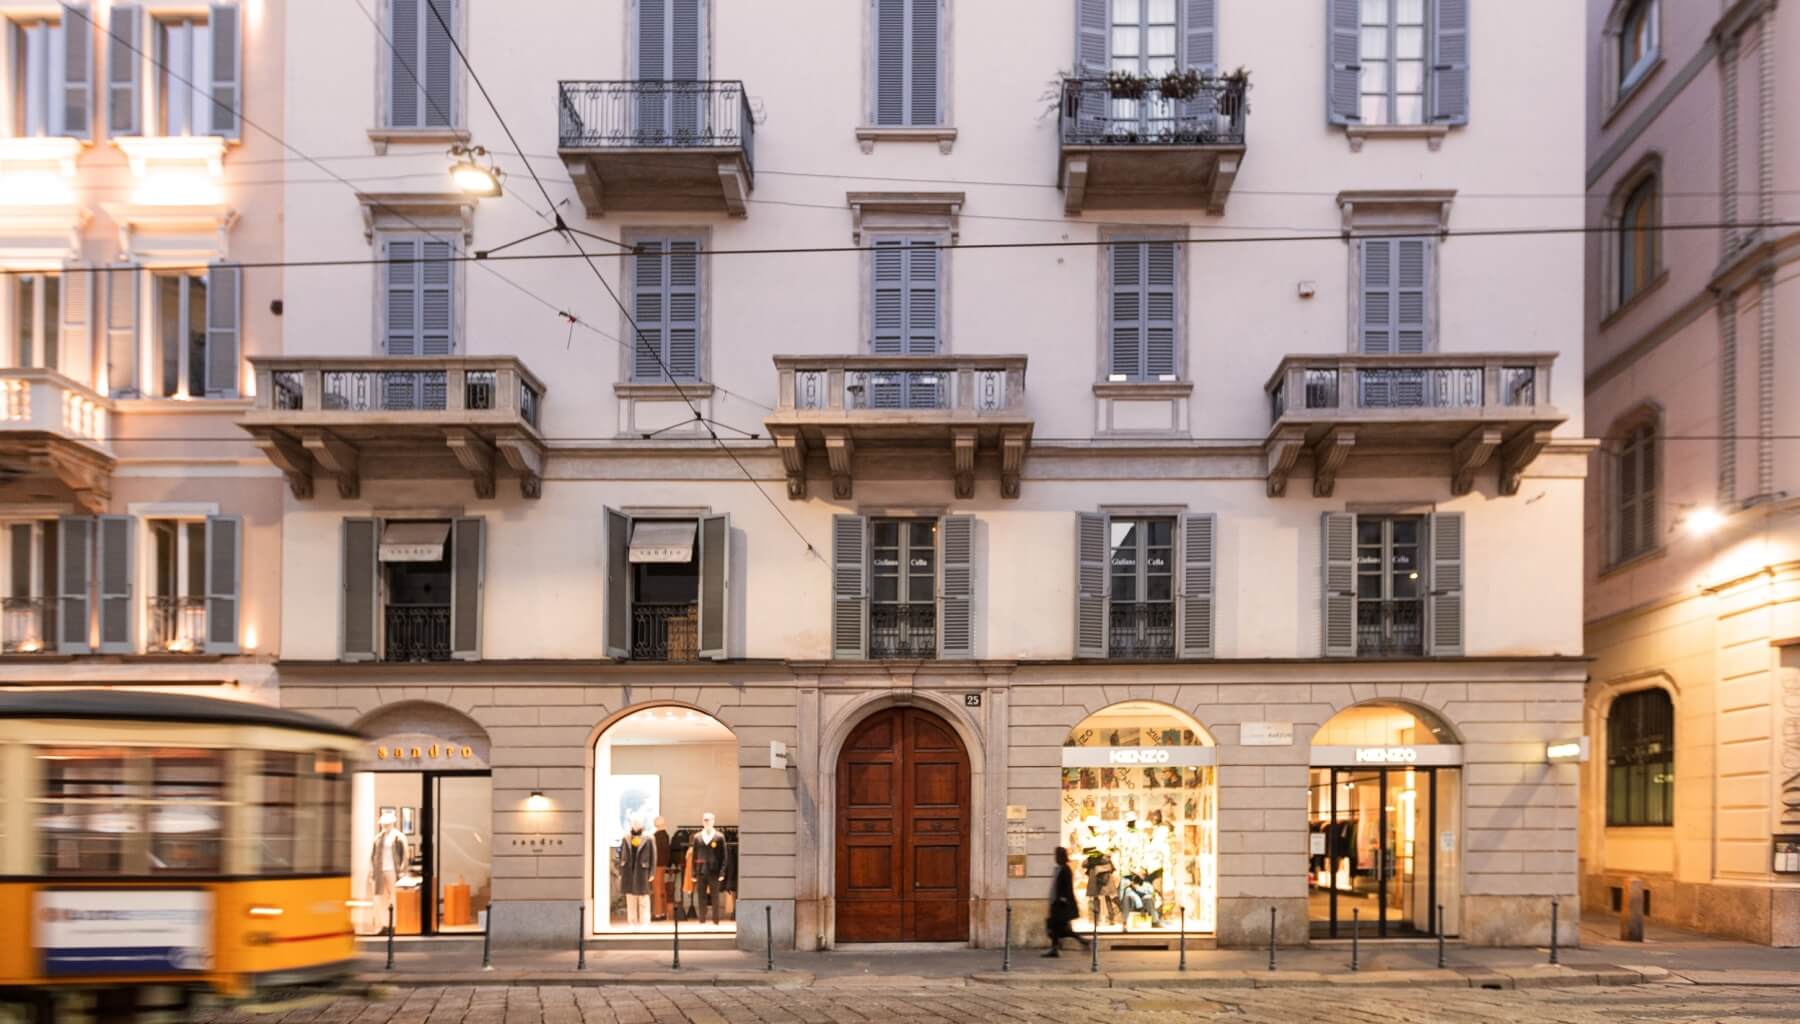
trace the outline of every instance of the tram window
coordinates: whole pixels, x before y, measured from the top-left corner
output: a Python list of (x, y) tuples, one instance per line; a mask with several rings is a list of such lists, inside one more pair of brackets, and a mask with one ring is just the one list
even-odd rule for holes
[(323, 845), (320, 867), (321, 872), (331, 874), (348, 874), (350, 866), (350, 780), (341, 754), (330, 751), (319, 751), (313, 759), (314, 772), (319, 776), (319, 812), (316, 819), (320, 826)]
[(152, 751), (152, 805), (149, 811), (150, 869), (153, 874), (216, 874), (222, 870), (222, 823), (224, 811), (224, 771), (222, 754), (218, 751), (167, 749)]
[(37, 827), (43, 843), (42, 871), (47, 875), (118, 874), (124, 869), (126, 846), (138, 829), (138, 810), (126, 801), (129, 794), (124, 750), (105, 748), (47, 748), (36, 753), (44, 786), (37, 807)]
[(258, 770), (261, 793), (251, 840), (256, 850), (255, 862), (258, 871), (267, 875), (296, 871), (297, 811), (301, 755), (290, 752), (263, 752)]

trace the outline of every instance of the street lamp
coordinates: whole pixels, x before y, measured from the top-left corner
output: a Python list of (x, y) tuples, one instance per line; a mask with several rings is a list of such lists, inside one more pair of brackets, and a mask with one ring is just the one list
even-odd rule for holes
[(1725, 515), (1713, 506), (1701, 506), (1688, 511), (1683, 518), (1684, 524), (1690, 533), (1699, 536), (1709, 535), (1725, 523)]
[(453, 161), (449, 170), (453, 181), (461, 191), (470, 196), (497, 196), (501, 194), (502, 173), (497, 168), (490, 154), (481, 146), (467, 146), (458, 144), (451, 147), (449, 154)]

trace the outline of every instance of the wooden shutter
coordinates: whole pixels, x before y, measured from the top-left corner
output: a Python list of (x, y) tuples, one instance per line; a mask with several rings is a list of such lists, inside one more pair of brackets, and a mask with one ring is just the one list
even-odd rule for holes
[(1647, 551), (1657, 546), (1657, 477), (1656, 442), (1653, 428), (1644, 426), (1637, 450), (1639, 481), (1637, 510), (1639, 551)]
[(235, 398), (239, 392), (239, 361), (241, 326), (241, 268), (214, 263), (209, 269), (207, 276), (206, 337), (206, 396), (213, 398)]
[(870, 351), (878, 355), (899, 355), (905, 351), (906, 323), (905, 309), (906, 295), (906, 240), (885, 238), (874, 241), (872, 256), (871, 338)]
[(610, 508), (604, 508), (605, 587), (603, 617), (603, 644), (609, 658), (623, 659), (630, 655), (631, 625), (629, 543), (631, 528), (631, 517)]
[(92, 138), (93, 56), (93, 28), (89, 6), (85, 0), (67, 0), (63, 5), (62, 31), (64, 71), (57, 103), (61, 122), (59, 134), (80, 139)]
[(93, 288), (95, 273), (92, 264), (81, 262), (66, 262), (63, 267), (61, 283), (58, 357), (60, 371), (86, 384), (95, 380), (93, 357)]
[(110, 8), (107, 25), (108, 38), (108, 131), (112, 136), (135, 136), (142, 133), (141, 122), (140, 78), (143, 59), (140, 28), (142, 19), (139, 7), (136, 3), (114, 3)]
[(634, 380), (642, 382), (664, 380), (667, 309), (667, 239), (640, 241), (633, 257), (633, 319), (638, 332), (631, 349)]
[[(670, 0), (668, 78), (675, 82), (697, 82), (703, 78), (703, 19), (700, 0)], [(677, 139), (693, 138), (701, 132), (702, 103), (698, 91), (683, 90), (670, 93), (670, 128)]]
[(1421, 238), (1396, 239), (1392, 243), (1395, 258), (1393, 300), (1394, 351), (1403, 354), (1424, 353), (1433, 347), (1429, 335), (1429, 303), (1432, 254), (1432, 240)]
[[(636, 38), (635, 42), (636, 80), (642, 82), (664, 82), (670, 77), (668, 54), (668, 0), (637, 0)], [(654, 88), (644, 88), (639, 91), (636, 103), (636, 132), (648, 139), (658, 139), (666, 133), (668, 108), (667, 94)]]
[(910, 355), (935, 354), (939, 349), (940, 318), (939, 289), (940, 257), (936, 240), (914, 238), (906, 242), (905, 294), (905, 352)]
[(1216, 651), (1216, 593), (1217, 537), (1215, 514), (1191, 514), (1182, 518), (1182, 570), (1178, 628), (1179, 656), (1185, 658), (1212, 658)]
[(418, 264), (419, 298), (419, 354), (427, 356), (448, 356), (454, 352), (455, 345), (453, 288), (455, 267), (451, 260), (454, 246), (448, 241), (426, 239), (418, 243), (422, 261)]
[(1431, 93), (1431, 119), (1438, 123), (1453, 125), (1467, 124), (1469, 116), (1469, 0), (1435, 0), (1433, 14)]
[(1395, 351), (1394, 238), (1364, 238), (1358, 242), (1361, 249), (1361, 300), (1360, 351), (1366, 354), (1388, 354)]
[(211, 52), (211, 82), (210, 133), (232, 139), (238, 138), (242, 98), (242, 75), (241, 60), (242, 40), (239, 8), (235, 2), (213, 2), (209, 9), (209, 28)]
[(238, 517), (208, 516), (205, 529), (206, 567), (206, 630), (205, 649), (207, 653), (240, 653), (239, 639), (242, 569), (242, 520)]
[(1613, 560), (1621, 560), (1639, 552), (1638, 534), (1640, 485), (1639, 478), (1640, 461), (1635, 437), (1628, 435), (1627, 444), (1614, 459), (1617, 473), (1617, 505), (1614, 511), (1615, 523)]
[(730, 638), (730, 602), (731, 528), (729, 514), (703, 516), (699, 523), (700, 567), (698, 620), (699, 656), (719, 660), (727, 658)]
[(1077, 658), (1104, 658), (1108, 655), (1109, 601), (1110, 576), (1109, 561), (1108, 518), (1104, 513), (1077, 513), (1077, 565), (1076, 648)]
[(105, 275), (107, 286), (106, 361), (107, 393), (112, 396), (128, 396), (139, 393), (138, 372), (137, 326), (140, 298), (139, 294), (141, 271), (134, 264), (115, 267)]
[(1179, 288), (1177, 245), (1173, 242), (1148, 242), (1143, 245), (1145, 262), (1143, 310), (1144, 314), (1143, 334), (1145, 341), (1144, 377), (1151, 380), (1174, 380), (1176, 375), (1177, 307)]
[[(1183, 0), (1182, 17), (1182, 63), (1186, 68), (1197, 69), (1209, 75), (1217, 70), (1217, 0)], [(1211, 127), (1204, 122), (1216, 112), (1216, 95), (1209, 89), (1203, 89), (1193, 98), (1182, 103), (1182, 115), (1199, 129)]]
[(1327, 73), (1326, 77), (1328, 121), (1333, 124), (1351, 124), (1360, 122), (1360, 0), (1326, 0), (1328, 18)]
[(1355, 657), (1357, 650), (1356, 544), (1356, 515), (1349, 513), (1325, 512), (1322, 517), (1322, 570), (1323, 645), (1325, 657)]
[(484, 542), (485, 520), (481, 517), (463, 517), (452, 520), (451, 543), (452, 592), (451, 597), (451, 627), (452, 657), (458, 660), (478, 660), (481, 656), (481, 623), (484, 574)]
[(908, 80), (906, 31), (909, 0), (873, 0), (874, 72), (874, 124), (884, 126), (902, 126), (910, 123), (907, 117)]
[(1143, 292), (1145, 243), (1127, 242), (1110, 245), (1111, 265), (1110, 298), (1108, 325), (1109, 349), (1109, 377), (1122, 380), (1140, 380), (1144, 373), (1144, 297)]
[(1076, 47), (1074, 65), (1077, 76), (1084, 78), (1104, 77), (1109, 67), (1109, 24), (1108, 11), (1110, 0), (1076, 0)]
[(691, 239), (658, 239), (641, 243), (634, 257), (633, 318), (641, 335), (632, 346), (633, 379), (641, 381), (675, 380), (696, 382), (699, 378), (700, 293), (700, 268), (699, 241)]
[(845, 659), (867, 658), (867, 522), (865, 517), (857, 515), (836, 515), (833, 520), (832, 561), (833, 565), (831, 627), (833, 657)]
[(420, 240), (411, 238), (392, 238), (384, 240), (384, 258), (388, 260), (385, 269), (385, 318), (383, 350), (387, 356), (414, 356), (420, 354), (419, 302)]
[(90, 635), (90, 609), (92, 574), (92, 550), (95, 522), (92, 516), (67, 516), (60, 519), (58, 531), (57, 606), (55, 648), (60, 653), (87, 653), (91, 650)]
[(420, 127), (420, 104), (422, 73), (419, 62), (421, 0), (389, 0), (387, 33), (392, 46), (387, 78), (388, 94), (388, 126), (396, 128)]
[(691, 239), (670, 241), (668, 248), (666, 315), (667, 345), (667, 366), (670, 377), (682, 381), (699, 381), (700, 297), (700, 267), (699, 242)]
[(939, 554), (940, 582), (938, 656), (942, 658), (965, 658), (974, 656), (974, 559), (975, 517), (964, 515), (950, 515), (940, 519), (940, 550)]
[(130, 653), (134, 652), (132, 578), (135, 520), (132, 516), (104, 515), (97, 518), (97, 563), (99, 615), (99, 653)]
[(347, 661), (374, 660), (378, 657), (380, 600), (378, 550), (381, 521), (371, 518), (347, 518), (343, 520), (342, 561), (343, 620), (341, 657)]
[(455, 0), (422, 0), (428, 6), (421, 10), (423, 65), (419, 78), (423, 85), (423, 124), (428, 127), (447, 127), (454, 123), (454, 75), (457, 58), (446, 25), (454, 26), (456, 17)]
[(1430, 563), (1427, 609), (1428, 653), (1434, 656), (1461, 656), (1464, 652), (1464, 515), (1458, 511), (1432, 514), (1429, 525)]
[(907, 125), (926, 127), (939, 124), (940, 38), (939, 0), (910, 0), (910, 14), (907, 76), (908, 98)]

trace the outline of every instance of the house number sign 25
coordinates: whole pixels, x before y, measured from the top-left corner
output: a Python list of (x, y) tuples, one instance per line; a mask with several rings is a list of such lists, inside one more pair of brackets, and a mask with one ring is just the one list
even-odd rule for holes
[(982, 694), (978, 693), (965, 693), (964, 700), (965, 707), (969, 707), (973, 708), (982, 706)]

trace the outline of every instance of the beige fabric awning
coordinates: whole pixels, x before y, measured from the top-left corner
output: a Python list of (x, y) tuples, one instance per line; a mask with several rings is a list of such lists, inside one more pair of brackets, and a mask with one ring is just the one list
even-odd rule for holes
[(685, 563), (692, 559), (697, 525), (693, 520), (681, 521), (634, 521), (629, 548), (629, 562), (634, 563)]
[(442, 521), (409, 521), (385, 523), (379, 546), (379, 559), (383, 562), (432, 562), (442, 559), (450, 525)]

